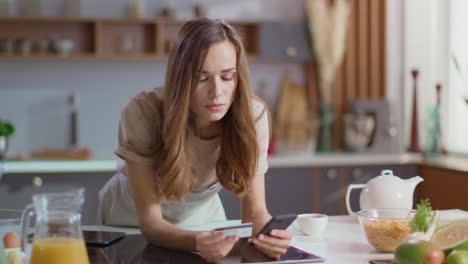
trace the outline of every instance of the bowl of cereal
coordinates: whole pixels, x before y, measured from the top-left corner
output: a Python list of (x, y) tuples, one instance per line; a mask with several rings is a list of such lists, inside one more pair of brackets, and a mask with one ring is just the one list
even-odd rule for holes
[(360, 224), (366, 235), (368, 241), (373, 247), (379, 251), (388, 252), (394, 252), (399, 245), (404, 242), (411, 232), (411, 222), (417, 210), (407, 209), (370, 209), (368, 210), (364, 210), (357, 213)]

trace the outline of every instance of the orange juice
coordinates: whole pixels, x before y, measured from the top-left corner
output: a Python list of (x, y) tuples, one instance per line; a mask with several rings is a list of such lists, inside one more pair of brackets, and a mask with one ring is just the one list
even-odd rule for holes
[(83, 240), (74, 238), (58, 237), (51, 237), (35, 240), (33, 243), (33, 245), (30, 264), (65, 264), (63, 263), (72, 264), (89, 264), (89, 261), (85, 244)]

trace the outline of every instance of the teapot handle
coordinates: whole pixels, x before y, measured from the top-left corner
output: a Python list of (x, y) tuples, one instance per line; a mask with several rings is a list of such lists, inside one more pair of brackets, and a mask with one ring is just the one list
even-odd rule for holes
[(26, 249), (28, 237), (28, 232), (30, 224), (31, 217), (35, 215), (35, 210), (31, 203), (27, 205), (23, 212), (21, 222), (21, 250), (24, 254), (26, 251)]
[(384, 176), (393, 176), (393, 171), (391, 170), (382, 170), (381, 175)]
[(346, 194), (346, 198), (345, 196), (347, 210), (349, 215), (353, 215), (357, 213), (353, 211), (350, 205), (350, 194), (352, 189), (361, 189), (365, 187), (367, 185), (365, 184), (350, 184), (347, 189)]

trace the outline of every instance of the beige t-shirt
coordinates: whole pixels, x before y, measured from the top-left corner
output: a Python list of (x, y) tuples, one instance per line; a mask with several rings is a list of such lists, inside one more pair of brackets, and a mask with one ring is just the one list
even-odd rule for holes
[[(118, 156), (123, 159), (127, 159), (144, 164), (151, 165), (155, 165), (152, 157), (154, 154), (160, 142), (155, 142), (156, 138), (155, 136), (161, 129), (161, 119), (160, 114), (162, 107), (162, 89), (157, 88), (142, 92), (135, 97), (127, 104), (123, 110), (119, 128), (119, 145), (115, 153)], [(193, 151), (192, 156), (193, 166), (197, 175), (197, 179), (194, 189), (196, 190), (207, 187), (217, 182), (215, 169), (217, 161), (219, 157), (220, 145), (219, 138), (215, 138), (210, 140), (203, 140), (193, 135), (191, 142)], [(268, 168), (267, 157), (267, 152), (269, 140), (269, 133), (268, 114), (264, 111), (265, 107), (263, 103), (256, 100), (253, 103), (253, 114), (256, 119), (260, 117), (257, 121), (256, 126), (260, 153), (256, 175), (264, 174)]]
[[(136, 211), (128, 186), (127, 170), (125, 160), (131, 160), (143, 164), (156, 166), (154, 158), (161, 142), (157, 142), (158, 136), (161, 130), (162, 89), (156, 88), (140, 93), (131, 99), (122, 112), (119, 129), (119, 145), (115, 154), (121, 158), (117, 172), (101, 190), (99, 194), (100, 201), (99, 208), (99, 222), (103, 224), (114, 225), (137, 226)], [(179, 226), (197, 225), (212, 221), (225, 219), (224, 209), (217, 193), (223, 188), (218, 182), (215, 169), (220, 150), (219, 138), (204, 140), (193, 135), (192, 144), (192, 157), (193, 165), (197, 178), (193, 192), (184, 196), (184, 201), (172, 200), (168, 203), (161, 204), (163, 218), (169, 222)], [(256, 175), (265, 174), (268, 168), (267, 157), (267, 152), (269, 140), (269, 125), (268, 116), (264, 104), (257, 100), (253, 100), (253, 115), (257, 119), (256, 126), (260, 152)]]

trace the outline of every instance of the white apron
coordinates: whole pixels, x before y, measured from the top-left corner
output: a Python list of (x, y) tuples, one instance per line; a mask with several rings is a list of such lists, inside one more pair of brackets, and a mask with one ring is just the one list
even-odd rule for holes
[[(161, 202), (162, 215), (165, 220), (179, 227), (182, 227), (205, 224), (212, 221), (226, 220), (224, 208), (220, 199), (218, 193), (222, 188), (222, 184), (216, 183), (209, 187), (199, 191), (190, 193), (184, 196), (184, 201), (179, 201), (173, 198), (168, 202)], [(98, 223), (106, 225), (139, 227), (135, 206), (128, 187), (128, 177), (120, 171), (111, 178), (99, 192), (99, 200)]]

